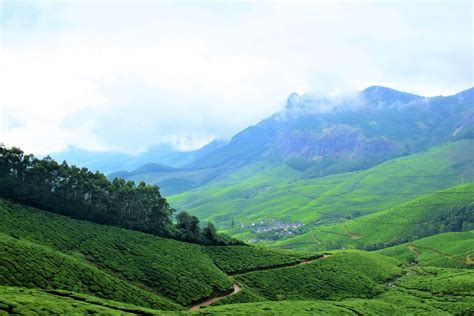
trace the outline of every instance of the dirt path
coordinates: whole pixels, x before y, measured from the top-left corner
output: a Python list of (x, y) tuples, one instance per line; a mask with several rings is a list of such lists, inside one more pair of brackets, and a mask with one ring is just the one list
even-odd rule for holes
[[(308, 264), (314, 261), (327, 258), (333, 256), (330, 254), (323, 254), (315, 258), (302, 260), (293, 264), (284, 266), (270, 267), (266, 267), (256, 270), (249, 271), (240, 273), (232, 274), (232, 276), (240, 275), (252, 272), (270, 270), (281, 269), (295, 267)], [(219, 294), (202, 302), (192, 306), (190, 308), (191, 311), (194, 311), (198, 310), (202, 307), (208, 306), (226, 297), (236, 294), (242, 290), (240, 286), (236, 282), (233, 285), (233, 291), (230, 293), (225, 293)]]
[(235, 294), (241, 291), (241, 287), (236, 283), (234, 283), (233, 286), (234, 287), (233, 292), (227, 294), (223, 294), (207, 300), (201, 303), (194, 305), (190, 308), (191, 311), (195, 311), (201, 308), (202, 307), (208, 306), (217, 301), (221, 299)]

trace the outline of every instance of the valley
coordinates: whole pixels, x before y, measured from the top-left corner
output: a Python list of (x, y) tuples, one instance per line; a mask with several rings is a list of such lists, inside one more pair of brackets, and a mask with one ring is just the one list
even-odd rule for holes
[(98, 314), (107, 315), (287, 315), (289, 311), (297, 315), (403, 315), (407, 314), (468, 315), (474, 313), (474, 144), (469, 117), (473, 110), (472, 89), (447, 97), (426, 98), (381, 87), (371, 87), (361, 92), (358, 99), (345, 100), (326, 112), (319, 108), (331, 100), (319, 100), (309, 96), (291, 95), (284, 110), (234, 136), (229, 142), (212, 143), (197, 152), (180, 153), (166, 148), (161, 154), (159, 148), (134, 158), (89, 152), (77, 155), (98, 166), (108, 160), (119, 169), (107, 175), (65, 162), (59, 163), (49, 157), (39, 159), (16, 148), (0, 147), (0, 315)]

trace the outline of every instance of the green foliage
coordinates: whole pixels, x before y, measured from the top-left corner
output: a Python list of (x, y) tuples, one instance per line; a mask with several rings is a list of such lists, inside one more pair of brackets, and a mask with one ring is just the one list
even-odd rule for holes
[(0, 284), (12, 286), (33, 288), (67, 290), (88, 294), (107, 299), (115, 300), (152, 308), (163, 309), (179, 309), (179, 306), (154, 294), (133, 286), (90, 265), (75, 258), (26, 241), (19, 240), (0, 234)]
[(303, 259), (315, 256), (311, 253), (294, 252), (264, 247), (238, 246), (213, 246), (211, 247), (203, 247), (204, 251), (210, 256), (219, 269), (230, 274), (234, 274), (261, 268), (266, 268), (297, 263)]
[[(78, 168), (74, 166), (70, 166), (65, 162), (59, 164), (49, 157), (40, 160), (31, 155), (26, 155), (19, 149), (14, 147), (9, 149), (0, 144), (0, 197), (74, 218), (88, 220), (102, 224), (107, 224), (140, 231), (161, 236), (181, 238), (189, 242), (199, 242), (221, 244), (226, 244), (229, 238), (221, 238), (216, 235), (213, 240), (208, 240), (199, 227), (199, 220), (195, 217), (195, 225), (191, 227), (185, 225), (177, 227), (177, 234), (172, 222), (173, 210), (161, 195), (158, 187), (149, 185), (142, 182), (138, 185), (131, 181), (116, 178), (111, 182), (100, 172), (93, 173), (86, 168)], [(185, 231), (192, 228), (194, 231)]]
[(373, 250), (400, 244), (439, 233), (453, 231), (465, 231), (473, 229), (474, 215), (474, 183), (457, 186), (449, 189), (432, 193), (377, 213), (351, 219), (339, 224), (322, 226), (318, 227), (303, 235), (277, 243), (276, 245), (281, 246), (316, 251), (328, 249), (336, 249), (344, 247), (360, 248), (367, 250)]
[[(471, 152), (474, 145), (474, 140), (466, 139), (431, 148), (426, 151), (388, 161), (366, 170), (314, 178), (304, 178), (305, 173), (294, 169), (285, 164), (274, 165), (260, 162), (239, 169), (227, 176), (219, 178), (202, 187), (169, 197), (170, 204), (175, 208), (184, 210), (204, 220), (211, 220), (235, 237), (250, 239), (255, 237), (239, 225), (268, 219), (272, 219), (304, 222), (310, 229), (322, 224), (333, 224), (343, 219), (352, 218), (353, 214), (365, 215), (394, 207), (421, 196), (470, 181), (474, 181), (474, 163)], [(311, 249), (315, 242), (310, 231), (303, 239), (291, 241), (291, 247), (302, 250)], [(232, 218), (235, 226), (231, 229)]]
[(473, 281), (474, 277), (472, 270), (429, 268), (409, 268), (396, 282), (388, 282), (389, 286), (384, 287), (385, 291), (379, 295), (371, 298), (349, 298), (334, 300), (308, 300), (266, 301), (254, 302), (250, 300), (245, 304), (239, 304), (237, 299), (230, 305), (223, 305), (208, 307), (199, 313), (206, 315), (292, 315), (416, 315), (468, 315), (472, 314), (474, 303)]
[(239, 281), (254, 289), (256, 293), (270, 300), (338, 299), (350, 297), (372, 297), (382, 292), (381, 282), (399, 273), (400, 269), (395, 265), (395, 261), (383, 256), (361, 252), (352, 251), (337, 253), (328, 258), (319, 259), (312, 262), (293, 267), (247, 273), (235, 277)]
[(111, 315), (132, 315), (136, 314), (143, 315), (163, 315), (163, 312), (159, 311), (135, 306), (123, 303), (100, 299), (92, 296), (65, 291), (52, 291), (48, 292), (32, 289), (0, 286), (0, 315), (9, 315), (9, 314), (30, 316), (31, 315), (84, 315), (88, 314)]
[(232, 283), (223, 272), (216, 267), (213, 262), (202, 250), (201, 246), (158, 237), (134, 231), (82, 221), (75, 220), (59, 215), (21, 206), (10, 202), (0, 201), (0, 232), (36, 243), (67, 254), (76, 256), (78, 260), (91, 263), (107, 273), (112, 273), (122, 279), (169, 298), (182, 305), (187, 305), (212, 295), (215, 292), (225, 291), (232, 288)]
[(414, 241), (409, 243), (388, 248), (377, 251), (378, 253), (395, 258), (402, 263), (416, 263), (421, 266), (431, 266), (453, 268), (474, 268), (474, 230), (467, 232), (453, 232), (440, 234)]

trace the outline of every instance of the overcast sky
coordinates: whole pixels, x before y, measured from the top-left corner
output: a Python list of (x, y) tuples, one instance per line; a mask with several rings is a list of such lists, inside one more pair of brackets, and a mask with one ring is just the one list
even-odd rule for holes
[(21, 147), (27, 151), (42, 154), (74, 146), (96, 150), (119, 150), (136, 153), (153, 144), (168, 141), (183, 149), (196, 148), (215, 138), (225, 138), (281, 109), (291, 92), (333, 94), (362, 89), (375, 84), (424, 95), (452, 94), (473, 86), (473, 13), (472, 2), (366, 2), (296, 2), (156, 1), (0, 1), (0, 142)]

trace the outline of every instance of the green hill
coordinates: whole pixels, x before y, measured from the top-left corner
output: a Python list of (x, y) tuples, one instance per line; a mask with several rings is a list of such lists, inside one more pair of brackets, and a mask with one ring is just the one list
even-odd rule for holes
[(65, 290), (88, 294), (103, 298), (159, 309), (180, 309), (180, 307), (168, 300), (134, 286), (85, 262), (68, 255), (39, 246), (27, 241), (19, 240), (0, 234), (0, 284), (4, 285), (33, 288)]
[(204, 251), (211, 257), (216, 265), (223, 271), (229, 274), (234, 274), (263, 268), (279, 266), (290, 264), (309, 258), (315, 257), (314, 253), (295, 252), (277, 249), (273, 249), (266, 247), (230, 246), (210, 246), (208, 247), (204, 247)]
[(377, 251), (378, 253), (395, 258), (401, 263), (415, 263), (421, 266), (432, 266), (454, 268), (474, 268), (474, 231), (466, 232), (453, 232), (441, 234), (413, 241), (409, 243), (388, 248)]
[(202, 311), (202, 315), (286, 315), (290, 314), (299, 315), (468, 315), (472, 314), (474, 303), (474, 271), (470, 270), (454, 269), (428, 268), (423, 269), (412, 268), (404, 276), (396, 281), (385, 286), (385, 292), (372, 298), (352, 298), (337, 300), (304, 300), (266, 301), (215, 306)]
[(233, 286), (224, 273), (217, 268), (209, 257), (201, 250), (201, 246), (153, 236), (138, 232), (81, 221), (74, 220), (58, 215), (20, 206), (9, 202), (0, 201), (0, 232), (73, 256), (78, 260), (89, 263), (128, 282), (173, 300), (182, 305), (187, 305), (211, 295), (216, 291), (225, 291)]
[[(428, 193), (437, 191), (469, 181), (474, 181), (474, 162), (471, 157), (474, 140), (461, 140), (432, 148), (427, 151), (389, 161), (366, 170), (321, 177), (305, 178), (305, 173), (292, 168), (286, 164), (271, 166), (260, 163), (243, 168), (220, 180), (194, 190), (169, 197), (170, 204), (175, 208), (186, 210), (202, 219), (212, 220), (235, 236), (243, 239), (272, 240), (292, 237), (271, 223), (270, 219), (291, 223), (299, 221), (306, 224), (305, 229), (318, 225), (336, 222), (342, 218), (351, 218), (384, 210)], [(263, 234), (258, 232), (252, 224), (257, 224), (264, 221), (264, 228), (269, 229)]]
[[(139, 232), (77, 220), (6, 201), (0, 201), (0, 314), (13, 313), (22, 315), (47, 314), (159, 315), (205, 314), (211, 315), (242, 314), (260, 314), (283, 315), (288, 313), (367, 314), (468, 314), (473, 303), (472, 270), (425, 267), (422, 259), (416, 267), (400, 267), (404, 259), (395, 255), (393, 259), (380, 254), (356, 250), (338, 251), (324, 257), (314, 253), (303, 253), (249, 246), (202, 246), (154, 236)], [(451, 245), (451, 254), (463, 258), (473, 237), (464, 233), (464, 238), (449, 239), (443, 243), (465, 240), (463, 247)], [(214, 304), (196, 311), (184, 310), (190, 306), (217, 296), (222, 298)], [(242, 289), (231, 295), (235, 283)], [(393, 256), (393, 251), (388, 251), (387, 255)]]
[(335, 253), (329, 257), (292, 267), (246, 273), (238, 276), (237, 281), (248, 286), (260, 295), (269, 300), (281, 300), (285, 299), (294, 300), (317, 299), (339, 299), (349, 297), (372, 297), (382, 292), (380, 285), (386, 280), (400, 273), (400, 269), (395, 265), (396, 261), (386, 257), (357, 251)]
[[(63, 289), (136, 304), (143, 306), (174, 308), (179, 307), (169, 301), (185, 306), (209, 297), (217, 293), (229, 291), (232, 287), (232, 282), (223, 271), (228, 272), (234, 267), (239, 268), (238, 257), (251, 267), (265, 267), (295, 262), (314, 255), (261, 249), (249, 246), (238, 246), (233, 257), (229, 257), (234, 263), (225, 265), (219, 248), (202, 246), (154, 236), (139, 232), (77, 220), (6, 201), (0, 200), (0, 219), (1, 252), (0, 269), (5, 272), (0, 279), (0, 285), (10, 285), (51, 289)], [(77, 271), (86, 271), (90, 276), (87, 280)], [(224, 252), (230, 255), (234, 251), (223, 246)], [(58, 279), (50, 279), (50, 274), (55, 274)], [(125, 301), (123, 293), (131, 293)], [(214, 264), (214, 260), (221, 266), (221, 270)], [(133, 296), (136, 291), (136, 296), (141, 296), (141, 300)], [(263, 259), (272, 257), (270, 261)], [(57, 263), (64, 263), (64, 267)]]
[[(0, 315), (7, 315), (11, 314), (18, 315), (89, 315), (87, 314), (100, 315), (164, 315), (163, 311), (154, 310), (114, 301), (101, 299), (96, 297), (72, 292), (56, 290), (54, 291), (45, 291), (15, 287), (0, 286)], [(168, 315), (175, 315), (175, 313), (171, 313)]]
[(335, 249), (346, 247), (369, 249), (367, 250), (379, 249), (427, 236), (449, 231), (465, 231), (473, 229), (474, 215), (474, 183), (460, 185), (450, 189), (434, 192), (383, 211), (349, 220), (339, 224), (318, 227), (300, 236), (277, 243), (275, 245), (297, 249), (312, 250)]

